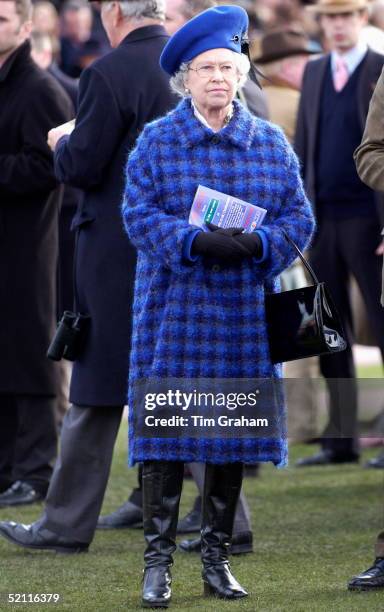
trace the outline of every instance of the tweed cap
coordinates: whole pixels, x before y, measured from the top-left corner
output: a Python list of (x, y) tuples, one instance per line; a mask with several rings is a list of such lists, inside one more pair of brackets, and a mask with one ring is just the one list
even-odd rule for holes
[(367, 0), (319, 0), (316, 4), (308, 6), (307, 9), (318, 14), (339, 14), (352, 12), (369, 8)]
[(223, 5), (208, 9), (191, 19), (172, 36), (164, 48), (160, 58), (160, 65), (170, 76), (176, 73), (182, 63), (190, 61), (199, 54), (212, 49), (221, 48), (227, 48), (238, 53), (242, 53), (242, 44), (245, 40), (248, 27), (248, 17), (246, 12), (242, 7), (231, 5)]

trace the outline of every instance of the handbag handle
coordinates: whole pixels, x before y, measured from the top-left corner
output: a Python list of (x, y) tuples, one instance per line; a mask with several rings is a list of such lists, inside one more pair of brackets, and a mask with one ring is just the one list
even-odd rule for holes
[(290, 237), (284, 229), (283, 228), (282, 232), (287, 241), (293, 246), (302, 262), (309, 274), (313, 281), (316, 285), (320, 284), (318, 279), (315, 273), (309, 263), (307, 262), (302, 253), (295, 243)]

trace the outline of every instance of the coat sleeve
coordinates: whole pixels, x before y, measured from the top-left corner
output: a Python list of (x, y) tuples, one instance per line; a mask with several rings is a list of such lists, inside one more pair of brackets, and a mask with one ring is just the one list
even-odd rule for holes
[(296, 252), (286, 239), (283, 232), (286, 232), (299, 248), (303, 250), (308, 247), (315, 227), (315, 223), (311, 206), (306, 196), (303, 186), (297, 157), (286, 139), (279, 129), (284, 160), (282, 163), (281, 174), (285, 187), (279, 212), (269, 224), (266, 216), (266, 224), (261, 226), (267, 237), (269, 245), (269, 256), (265, 261), (257, 265), (264, 280), (277, 276), (291, 264), (297, 257)]
[(129, 125), (124, 124), (123, 118), (110, 84), (96, 67), (92, 66), (85, 70), (80, 79), (78, 100), (79, 104), (75, 127), (69, 138), (60, 138), (55, 151), (55, 174), (61, 182), (87, 190), (98, 185), (103, 181), (105, 169), (109, 164), (118, 146), (129, 129)]
[(354, 155), (357, 171), (361, 180), (374, 190), (384, 191), (384, 69), (377, 83), (377, 84), (370, 103), (369, 110), (361, 145), (356, 150)]
[(145, 128), (137, 142), (137, 146), (129, 157), (126, 169), (126, 184), (122, 208), (123, 217), (125, 228), (130, 239), (137, 249), (144, 252), (166, 267), (177, 273), (189, 273), (193, 268), (192, 263), (187, 261), (183, 258), (183, 251), (184, 243), (189, 234), (196, 231), (196, 227), (189, 225), (187, 220), (183, 220), (167, 213), (162, 205), (159, 197), (156, 192), (156, 185), (150, 163), (149, 158), (156, 159), (156, 145), (148, 135), (148, 128)]
[(22, 144), (18, 154), (0, 154), (0, 194), (13, 194), (18, 195), (43, 193), (54, 189), (57, 185), (57, 180), (54, 173), (52, 152), (47, 144), (47, 134), (50, 129), (69, 120), (73, 115), (72, 106), (65, 92), (54, 85), (44, 80), (37, 83), (28, 93), (28, 103), (20, 127)]

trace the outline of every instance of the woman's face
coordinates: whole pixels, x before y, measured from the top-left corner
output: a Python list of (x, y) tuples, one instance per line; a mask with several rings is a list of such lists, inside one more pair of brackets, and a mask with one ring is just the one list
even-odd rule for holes
[(225, 108), (231, 103), (235, 96), (239, 79), (238, 71), (233, 52), (228, 49), (223, 49), (219, 48), (204, 52), (194, 58), (186, 75), (185, 84), (198, 108), (209, 110)]

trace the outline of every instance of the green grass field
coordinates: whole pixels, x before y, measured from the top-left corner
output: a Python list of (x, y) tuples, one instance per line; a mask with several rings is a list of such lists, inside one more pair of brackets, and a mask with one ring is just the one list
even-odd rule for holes
[[(348, 593), (345, 582), (354, 574), (368, 567), (372, 560), (374, 539), (383, 525), (383, 473), (352, 466), (297, 469), (291, 467), (281, 470), (265, 465), (258, 479), (245, 479), (245, 491), (251, 507), (255, 544), (255, 554), (232, 558), (232, 567), (236, 576), (251, 594), (246, 600), (231, 603), (202, 598), (199, 557), (176, 553), (173, 571), (174, 584), (172, 608), (177, 611), (203, 610), (214, 611), (224, 610), (300, 612), (321, 611), (384, 611), (384, 591), (373, 593)], [(40, 552), (29, 552), (0, 540), (0, 610), (56, 610), (113, 612), (119, 610), (138, 610), (140, 601), (143, 543), (141, 530), (124, 530), (113, 532), (98, 532), (88, 554), (69, 556)], [(103, 510), (109, 512), (122, 502), (135, 482), (135, 470), (126, 469), (126, 422), (121, 428), (115, 454), (112, 473)], [(6, 593), (48, 593), (60, 593), (60, 604), (6, 604)], [(11, 519), (27, 523), (38, 518), (42, 506), (0, 511), (0, 520)], [(181, 512), (188, 511), (195, 494), (195, 487), (192, 481), (186, 481), (183, 494)], [(295, 446), (291, 450), (291, 466), (297, 456), (313, 453), (313, 447)], [(364, 452), (364, 459), (377, 452)]]

